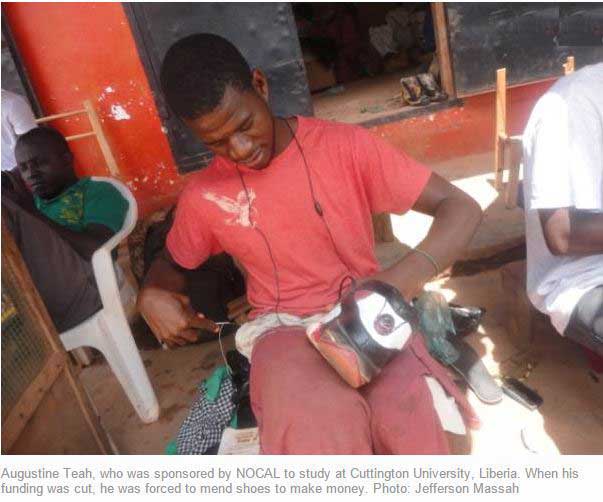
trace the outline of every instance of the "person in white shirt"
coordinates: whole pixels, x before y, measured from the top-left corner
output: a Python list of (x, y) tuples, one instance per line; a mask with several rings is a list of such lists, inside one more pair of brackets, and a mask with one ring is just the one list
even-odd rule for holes
[(1, 111), (2, 133), (1, 156), (1, 170), (4, 171), (12, 169), (16, 166), (16, 162), (14, 152), (14, 148), (18, 137), (24, 134), (37, 126), (33, 113), (26, 99), (19, 95), (1, 88)]
[(524, 200), (526, 220), (527, 264), (528, 269), (527, 292), (533, 305), (548, 316), (557, 331), (603, 356), (603, 62), (584, 68), (558, 80), (538, 102), (532, 112), (523, 136), (524, 160)]

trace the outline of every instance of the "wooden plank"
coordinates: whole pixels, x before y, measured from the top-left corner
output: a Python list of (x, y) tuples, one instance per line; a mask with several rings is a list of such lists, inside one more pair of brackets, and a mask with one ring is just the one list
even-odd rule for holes
[(106, 433), (102, 428), (98, 416), (93, 407), (88, 396), (79, 380), (75, 378), (74, 374), (69, 365), (66, 369), (66, 374), (70, 385), (73, 390), (81, 410), (97, 445), (102, 454), (109, 454), (111, 451), (111, 447)]
[(2, 452), (4, 453), (8, 451), (19, 436), (34, 413), (39, 404), (56, 379), (66, 366), (66, 357), (64, 353), (56, 352), (51, 354), (45, 365), (37, 376), (22, 395), (15, 406), (2, 424)]
[(497, 69), (496, 82), (496, 108), (495, 115), (496, 119), (494, 144), (495, 152), (495, 189), (501, 191), (503, 176), (503, 150), (501, 142), (501, 138), (506, 138), (506, 68)]
[(92, 136), (95, 136), (95, 133), (92, 131), (83, 133), (65, 137), (66, 141), (72, 141)]
[(90, 426), (80, 412), (79, 405), (68, 378), (67, 371), (62, 371), (49, 391), (45, 394), (36, 411), (8, 453), (15, 455), (45, 455), (54, 454), (65, 455), (69, 454), (84, 455), (97, 455), (105, 452), (98, 444), (90, 430)]
[(76, 115), (83, 114), (87, 113), (86, 109), (81, 109), (79, 110), (71, 111), (47, 116), (36, 119), (35, 122), (39, 124), (48, 122), (59, 119), (65, 118)]
[(110, 172), (112, 176), (119, 177), (119, 169), (102, 128), (100, 120), (90, 100), (86, 100), (84, 103), (84, 107), (86, 110), (93, 130), (97, 137), (98, 142)]
[(431, 6), (435, 32), (437, 56), (440, 68), (440, 74), (442, 89), (447, 93), (450, 98), (456, 97), (456, 92), (451, 62), (447, 22), (445, 8), (443, 2), (432, 2)]

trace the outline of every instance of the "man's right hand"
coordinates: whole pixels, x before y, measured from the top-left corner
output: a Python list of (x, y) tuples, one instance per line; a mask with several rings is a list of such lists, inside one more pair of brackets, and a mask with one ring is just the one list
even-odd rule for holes
[(215, 323), (192, 309), (189, 298), (185, 295), (154, 287), (145, 287), (140, 292), (138, 299), (138, 307), (141, 314), (159, 341), (165, 343), (171, 347), (185, 345), (196, 341), (198, 337), (198, 329), (203, 329), (217, 333), (219, 329)]

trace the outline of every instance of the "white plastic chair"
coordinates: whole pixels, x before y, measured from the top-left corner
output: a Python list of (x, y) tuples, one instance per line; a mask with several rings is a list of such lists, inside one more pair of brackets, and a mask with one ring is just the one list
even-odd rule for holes
[(159, 418), (159, 405), (140, 355), (133, 338), (123, 307), (111, 253), (114, 248), (133, 230), (137, 220), (137, 206), (136, 201), (126, 186), (115, 179), (103, 177), (93, 177), (93, 181), (104, 181), (112, 184), (130, 204), (122, 229), (109, 239), (105, 244), (95, 251), (92, 257), (92, 267), (103, 308), (81, 324), (61, 334), (60, 338), (66, 350), (72, 350), (82, 347), (94, 347), (103, 354), (142, 421), (149, 424)]

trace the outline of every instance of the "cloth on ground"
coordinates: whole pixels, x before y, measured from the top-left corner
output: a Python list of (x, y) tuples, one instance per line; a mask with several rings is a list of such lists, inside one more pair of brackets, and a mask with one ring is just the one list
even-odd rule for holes
[(205, 454), (212, 448), (219, 444), (224, 429), (230, 422), (233, 427), (237, 425), (231, 423), (235, 406), (232, 400), (235, 389), (226, 366), (219, 366), (209, 378), (201, 383), (198, 388), (198, 395), (180, 429), (176, 441), (177, 453), (181, 455), (198, 455)]

